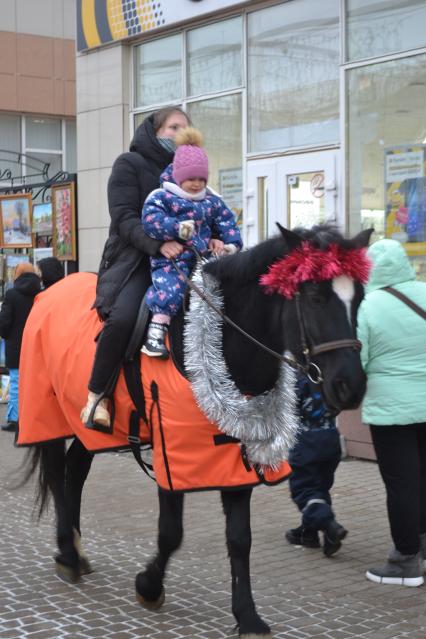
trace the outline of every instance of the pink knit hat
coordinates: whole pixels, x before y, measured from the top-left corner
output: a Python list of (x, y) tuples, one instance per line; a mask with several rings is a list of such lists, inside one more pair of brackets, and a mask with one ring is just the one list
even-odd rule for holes
[(173, 178), (179, 186), (186, 180), (192, 178), (202, 178), (208, 181), (208, 158), (205, 150), (201, 148), (202, 140), (201, 134), (198, 130), (188, 126), (187, 128), (180, 130), (176, 138), (177, 149), (173, 161)]

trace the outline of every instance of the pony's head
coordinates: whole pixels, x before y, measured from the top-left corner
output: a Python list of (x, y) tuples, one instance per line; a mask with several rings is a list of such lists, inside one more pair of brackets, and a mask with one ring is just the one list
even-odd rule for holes
[[(235, 298), (234, 310), (228, 303), (227, 311), (236, 313), (245, 328), (269, 347), (279, 352), (290, 351), (296, 361), (303, 365), (310, 364), (308, 372), (315, 378), (321, 372), (323, 397), (330, 410), (337, 413), (344, 409), (357, 408), (365, 392), (366, 378), (360, 363), (359, 343), (355, 340), (357, 311), (363, 296), (363, 285), (368, 278), (369, 266), (366, 250), (372, 230), (363, 231), (352, 239), (345, 239), (334, 226), (320, 225), (308, 230), (299, 228), (291, 231), (278, 225), (281, 234), (241, 254), (225, 258), (208, 270), (220, 280), (227, 299)], [(268, 388), (273, 377), (271, 356), (265, 355), (261, 364), (258, 359), (255, 365), (263, 367), (265, 376), (269, 375)], [(241, 377), (247, 377), (242, 369), (255, 361), (257, 346), (244, 346), (244, 353), (249, 352), (247, 359), (241, 366)], [(234, 331), (228, 338), (228, 342), (237, 339)], [(242, 343), (238, 344), (240, 361), (242, 356)]]
[(363, 296), (363, 286), (368, 278), (370, 263), (366, 255), (366, 250), (372, 230), (363, 231), (351, 240), (344, 239), (337, 229), (328, 225), (320, 225), (308, 230), (302, 229), (288, 230), (278, 226), (287, 248), (285, 256), (273, 262), (266, 273), (260, 277), (260, 283), (267, 294), (278, 295), (287, 300), (284, 313), (288, 348), (299, 362), (313, 362), (313, 377), (317, 376), (320, 370), (324, 398), (329, 408), (336, 413), (344, 409), (356, 408), (362, 400), (366, 385), (366, 378), (361, 366), (359, 351), (360, 346), (355, 340), (357, 311)]

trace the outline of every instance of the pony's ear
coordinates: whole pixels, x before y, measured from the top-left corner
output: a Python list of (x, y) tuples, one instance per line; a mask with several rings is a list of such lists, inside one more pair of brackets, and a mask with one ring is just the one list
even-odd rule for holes
[(368, 246), (369, 244), (370, 238), (373, 232), (374, 232), (374, 228), (370, 228), (362, 231), (353, 238), (352, 241), (356, 248), (364, 248)]
[(276, 222), (278, 228), (281, 234), (284, 239), (288, 249), (290, 251), (295, 248), (301, 245), (302, 239), (298, 234), (284, 227), (278, 222)]

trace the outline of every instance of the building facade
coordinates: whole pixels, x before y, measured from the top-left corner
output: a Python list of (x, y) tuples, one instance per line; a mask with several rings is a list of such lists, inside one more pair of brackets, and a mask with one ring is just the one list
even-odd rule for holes
[[(72, 172), (76, 171), (76, 139), (75, 126), (76, 108), (75, 85), (75, 18), (76, 0), (9, 0), (1, 3), (0, 34), (0, 81), (2, 89), (0, 93), (0, 150), (31, 154), (37, 159), (50, 163), (50, 174), (62, 169)], [(7, 162), (3, 156), (2, 167)]]
[[(31, 191), (30, 185), (46, 183), (62, 172), (77, 173), (76, 142), (76, 84), (75, 80), (76, 22), (76, 0), (8, 0), (0, 3), (0, 192), (2, 197), (1, 206), (0, 242), (1, 290), (7, 288), (14, 265), (18, 259), (36, 259), (33, 248), (20, 249), (20, 236), (26, 235), (34, 248), (51, 249), (52, 237), (51, 215), (46, 213), (46, 221), (50, 217), (50, 227), (44, 219), (45, 231), (40, 237), (28, 223), (25, 229), (5, 231), (8, 220), (6, 212), (7, 201), (3, 198), (21, 190)], [(28, 196), (29, 202), (35, 204), (46, 200), (46, 212), (49, 207), (50, 192), (39, 189)]]
[[(148, 0), (79, 0), (77, 6), (77, 98), (80, 268), (96, 270), (109, 225), (106, 185), (114, 158), (127, 148), (133, 131), (146, 115), (165, 105), (175, 104), (183, 107), (204, 134), (211, 165), (210, 182), (231, 205), (241, 221), (246, 247), (274, 233), (277, 222), (290, 227), (328, 220), (335, 221), (350, 234), (374, 225), (376, 237), (395, 237), (404, 243), (420, 277), (426, 277), (426, 126), (423, 114), (426, 95), (426, 4), (421, 0), (306, 0), (230, 2), (223, 0), (177, 0), (160, 2)], [(371, 456), (370, 444), (356, 414), (342, 420), (342, 425), (354, 455)]]

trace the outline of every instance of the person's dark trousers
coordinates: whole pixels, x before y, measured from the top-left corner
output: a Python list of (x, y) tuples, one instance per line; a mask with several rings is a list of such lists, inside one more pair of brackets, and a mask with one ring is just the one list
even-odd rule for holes
[(387, 507), (392, 539), (397, 550), (404, 555), (416, 554), (419, 550), (419, 535), (426, 532), (426, 423), (419, 424), (382, 426), (369, 425), (381, 475), (385, 485), (387, 497)]
[(289, 461), (293, 471), (289, 481), (292, 498), (302, 513), (302, 527), (318, 530), (322, 530), (335, 517), (331, 506), (332, 502), (330, 494), (330, 490), (334, 482), (334, 475), (341, 457), (341, 451), (339, 434), (336, 428), (314, 428), (309, 430), (301, 432), (296, 445), (290, 454)]
[(101, 393), (105, 390), (110, 379), (116, 369), (121, 363), (124, 357), (127, 345), (129, 341), (144, 294), (151, 283), (149, 268), (146, 264), (142, 264), (131, 276), (119, 293), (108, 317), (105, 322), (97, 344), (95, 359), (89, 384), (89, 390), (95, 393)]

